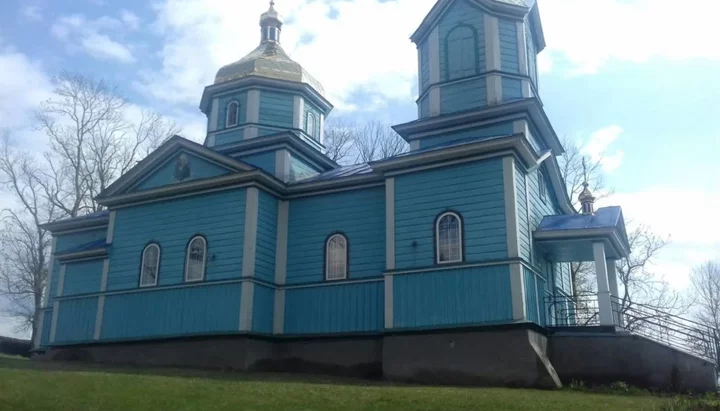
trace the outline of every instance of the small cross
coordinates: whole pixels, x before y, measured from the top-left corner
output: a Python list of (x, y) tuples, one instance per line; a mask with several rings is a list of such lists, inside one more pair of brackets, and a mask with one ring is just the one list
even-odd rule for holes
[(584, 183), (586, 183), (587, 185), (588, 180), (587, 167), (586, 163), (586, 159), (587, 158), (583, 157), (582, 162), (583, 169)]
[(270, 7), (272, 8), (275, 4), (274, 0), (270, 0)]

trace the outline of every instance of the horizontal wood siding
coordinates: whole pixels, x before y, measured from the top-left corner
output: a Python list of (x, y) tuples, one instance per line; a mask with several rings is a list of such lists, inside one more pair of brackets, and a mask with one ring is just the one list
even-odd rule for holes
[(538, 297), (536, 291), (536, 277), (534, 273), (526, 268), (523, 267), (524, 273), (525, 296), (526, 308), (528, 320), (535, 323), (539, 323), (538, 302)]
[[(49, 297), (53, 297), (57, 296), (61, 269), (61, 264), (56, 258), (52, 268), (52, 275), (48, 282), (50, 282), (49, 287), (50, 292)], [(52, 299), (47, 299), (50, 306)]]
[[(193, 155), (185, 153), (179, 153), (167, 161), (135, 187), (131, 191), (141, 191), (193, 180), (206, 179), (228, 174), (230, 170)], [(190, 170), (190, 174), (186, 179), (179, 181), (176, 177), (176, 164), (179, 156), (184, 154), (189, 161)]]
[(535, 39), (532, 31), (530, 28), (531, 23), (527, 18), (525, 21), (526, 38), (527, 52), (528, 72), (532, 81), (533, 81), (537, 90), (539, 88), (538, 81), (537, 58), (537, 49), (535, 43)]
[(275, 289), (257, 284), (254, 285), (253, 308), (253, 319), (252, 328), (253, 332), (267, 334), (273, 334), (274, 302)]
[[(534, 233), (537, 227), (545, 216), (561, 214), (560, 210), (554, 202), (554, 195), (548, 179), (547, 178), (547, 173), (543, 172), (547, 193), (544, 201), (540, 196), (538, 181), (538, 170), (528, 174), (528, 188), (530, 212), (530, 232)], [(534, 266), (540, 269), (546, 269), (542, 266), (546, 262), (542, 257), (543, 253), (533, 243), (533, 254), (535, 261), (533, 261)]]
[(290, 182), (299, 181), (316, 176), (321, 172), (318, 169), (302, 159), (298, 157), (291, 155), (290, 158), (290, 173), (289, 180)]
[(98, 302), (98, 296), (79, 299), (63, 301), (59, 303), (55, 339), (54, 344), (73, 343), (77, 342), (90, 341), (93, 339), (95, 326)]
[(245, 132), (244, 128), (234, 127), (223, 132), (219, 132), (214, 135), (215, 137), (214, 147), (216, 147), (228, 144), (237, 143), (243, 141)]
[(454, 142), (478, 140), (483, 140), (492, 137), (505, 136), (509, 136), (513, 134), (513, 126), (512, 122), (502, 122), (504, 123), (493, 124), (456, 132), (445, 132), (440, 135), (426, 137), (420, 140), (420, 149), (429, 148), (442, 144), (448, 144)]
[(97, 259), (88, 261), (76, 262), (66, 264), (66, 268), (63, 289), (63, 296), (67, 296), (97, 292), (99, 292), (101, 283), (104, 259)]
[(273, 195), (261, 190), (259, 192), (258, 217), (258, 226), (256, 246), (256, 257), (255, 276), (265, 281), (273, 282), (275, 275), (275, 255), (277, 232), (278, 206), (278, 201)]
[(476, 78), (471, 80), (454, 83), (441, 86), (440, 95), (440, 114), (446, 114), (461, 111), (469, 110), (483, 107), (487, 105), (487, 84), (485, 78)]
[(435, 264), (435, 247), (434, 226), (437, 216), (444, 211), (453, 210), (462, 215), (464, 227), (464, 248), (466, 261), (473, 262), (502, 259), (507, 258), (507, 253), (502, 159), (492, 159), (421, 172), (396, 177), (395, 212), (396, 268), (402, 269), (431, 266)]
[(105, 228), (90, 230), (56, 236), (57, 240), (56, 245), (56, 254), (59, 254), (66, 250), (74, 248), (78, 246), (106, 238), (107, 234), (107, 228)]
[(294, 98), (292, 94), (275, 92), (266, 90), (260, 90), (260, 107), (259, 120), (260, 124), (272, 126), (293, 128), (293, 116)]
[(289, 334), (310, 334), (364, 332), (379, 331), (384, 328), (384, 283), (380, 281), (369, 283), (338, 285), (298, 289), (286, 290), (285, 320), (285, 326), (284, 333)]
[(342, 232), (347, 236), (349, 244), (349, 279), (355, 279), (381, 276), (385, 268), (385, 187), (374, 188), (295, 199), (290, 202), (288, 242), (287, 279), (288, 284), (295, 284), (325, 281), (324, 262), (326, 240), (333, 233)]
[(245, 188), (232, 190), (148, 204), (117, 210), (113, 245), (110, 252), (110, 268), (108, 282), (108, 290), (120, 290), (137, 288), (139, 284), (140, 259), (145, 245), (151, 242), (157, 242), (161, 248), (161, 260), (158, 285), (180, 284), (184, 282), (185, 255), (188, 242), (193, 236), (200, 234), (206, 237), (208, 244), (208, 261), (206, 269), (206, 280), (216, 280), (241, 277), (242, 267), (242, 255), (244, 235), (245, 207)]
[(275, 173), (276, 167), (276, 151), (271, 151), (243, 156), (236, 157), (237, 159), (250, 165), (256, 168), (264, 170), (272, 175), (276, 174)]
[(518, 239), (520, 251), (520, 257), (529, 262), (531, 261), (531, 234), (528, 223), (528, 214), (525, 177), (525, 170), (518, 164), (516, 159), (515, 166), (515, 181), (517, 205), (518, 229)]
[(504, 77), (502, 78), (503, 94), (503, 101), (508, 102), (515, 100), (521, 99), (523, 98), (522, 91), (522, 83), (520, 79), (517, 79)]
[(427, 89), (430, 84), (430, 52), (428, 39), (427, 38), (421, 42), (418, 47), (419, 51), (419, 55), (420, 71), (419, 75), (420, 83), (420, 88), (419, 93), (421, 94)]
[(499, 20), (499, 33), (501, 62), (501, 69), (504, 71), (514, 73), (519, 73), (519, 59), (517, 35), (517, 25), (515, 21), (501, 18)]
[(52, 323), (53, 309), (49, 310), (45, 310), (42, 315), (43, 315), (43, 327), (41, 331), (42, 333), (40, 341), (40, 346), (43, 347), (48, 346), (50, 334)]
[(424, 118), (429, 117), (430, 113), (429, 98), (429, 94), (427, 94), (418, 102), (420, 109), (419, 108), (420, 114), (420, 118)]
[(401, 275), (393, 277), (394, 305), (394, 328), (419, 328), (445, 326), (457, 326), (512, 321), (512, 305), (509, 266), (504, 266), (489, 267), (461, 268), (453, 270), (407, 275)]
[(173, 336), (192, 334), (235, 332), (239, 330), (239, 320), (241, 293), (241, 283), (194, 287), (190, 287), (106, 296), (101, 335), (101, 340), (111, 340)]
[(477, 37), (476, 49), (478, 65), (479, 70), (483, 72), (486, 66), (485, 57), (485, 39), (484, 16), (483, 12), (477, 7), (464, 0), (454, 1), (454, 3), (441, 19), (438, 26), (439, 33), (440, 63), (440, 78), (446, 80), (449, 78), (448, 67), (448, 59), (449, 53), (456, 53), (462, 51), (457, 49), (448, 50), (447, 38), (449, 33), (459, 25), (465, 25), (470, 27), (474, 30)]
[(219, 107), (217, 130), (222, 130), (226, 128), (227, 112), (228, 105), (231, 101), (235, 101), (239, 103), (238, 118), (238, 125), (242, 125), (246, 122), (247, 104), (247, 91), (241, 91), (235, 93), (223, 95), (219, 99), (218, 109)]

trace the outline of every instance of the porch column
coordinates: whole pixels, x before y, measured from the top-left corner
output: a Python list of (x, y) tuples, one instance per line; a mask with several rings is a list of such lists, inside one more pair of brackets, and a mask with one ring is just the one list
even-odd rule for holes
[[(609, 291), (611, 295), (613, 305), (618, 305), (619, 293), (617, 275), (616, 261), (608, 259), (607, 262), (608, 277)], [(615, 312), (616, 318), (614, 318), (616, 325), (622, 325), (621, 319), (621, 315), (619, 312)]]
[(598, 292), (598, 302), (600, 325), (605, 326), (614, 326), (613, 316), (610, 292), (608, 280), (608, 271), (604, 243), (598, 242), (593, 244), (593, 251), (597, 278)]

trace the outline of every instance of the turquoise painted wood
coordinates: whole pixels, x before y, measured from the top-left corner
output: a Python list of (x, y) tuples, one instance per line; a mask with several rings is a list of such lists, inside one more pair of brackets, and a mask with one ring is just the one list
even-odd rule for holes
[(419, 274), (397, 275), (393, 277), (394, 313), (394, 328), (430, 328), (446, 326), (457, 326), (507, 322), (512, 320), (512, 307), (509, 266), (463, 268)]
[(287, 130), (277, 128), (269, 127), (259, 127), (258, 130), (258, 136), (262, 137), (277, 134)]
[(441, 145), (449, 144), (453, 142), (465, 142), (473, 140), (483, 140), (492, 137), (505, 136), (509, 136), (513, 134), (513, 126), (512, 122), (500, 122), (502, 123), (492, 124), (466, 130), (453, 132), (444, 132), (438, 135), (425, 137), (420, 140), (420, 149), (430, 148)]
[(475, 78), (475, 79), (444, 85), (440, 89), (440, 113), (444, 114), (475, 109), (487, 106), (487, 84), (485, 78)]
[(540, 151), (546, 149), (547, 145), (542, 141), (538, 139), (541, 135), (532, 123), (529, 124), (529, 130), (530, 134), (526, 136), (532, 146), (536, 151)]
[(52, 323), (53, 309), (43, 311), (43, 326), (41, 331), (42, 333), (40, 341), (40, 346), (45, 347), (49, 345), (49, 340)]
[[(78, 246), (106, 238), (107, 234), (107, 228), (102, 228), (100, 229), (89, 230), (56, 236), (56, 253), (61, 253), (65, 250), (68, 250)], [(49, 286), (49, 295), (53, 297), (57, 295), (57, 287), (59, 283), (60, 272), (61, 264), (59, 260), (55, 258), (53, 265), (53, 270)]]
[(517, 208), (518, 226), (518, 240), (520, 252), (520, 257), (527, 261), (529, 264), (531, 261), (531, 242), (532, 240), (528, 217), (528, 212), (526, 190), (525, 171), (519, 164), (517, 159), (515, 162), (515, 181)]
[(499, 28), (500, 52), (501, 62), (501, 70), (507, 72), (516, 73), (520, 73), (517, 34), (517, 25), (515, 21), (507, 19), (501, 18), (498, 20)]
[(311, 178), (318, 175), (321, 171), (316, 167), (300, 158), (296, 156), (290, 155), (290, 171), (289, 182), (296, 182)]
[(281, 127), (292, 128), (293, 124), (293, 114), (294, 98), (292, 94), (265, 90), (260, 90), (259, 119), (259, 123), (263, 125)]
[(502, 78), (503, 96), (503, 101), (508, 102), (521, 99), (523, 98), (522, 91), (522, 83), (520, 79), (504, 77)]
[(74, 262), (66, 264), (65, 275), (63, 287), (63, 296), (67, 296), (91, 293), (95, 293), (100, 291), (104, 259), (98, 259), (79, 262)]
[[(193, 180), (206, 179), (225, 175), (231, 172), (228, 168), (224, 167), (192, 154), (181, 151), (172, 157), (153, 171), (130, 191), (142, 191)], [(189, 161), (189, 175), (184, 179), (178, 180), (176, 176), (177, 162), (182, 155)]]
[(540, 324), (540, 317), (538, 307), (538, 300), (536, 279), (536, 275), (531, 271), (524, 267), (523, 268), (524, 275), (525, 297), (526, 311), (528, 320), (537, 324)]
[(235, 127), (228, 129), (225, 131), (219, 131), (214, 134), (215, 138), (214, 146), (212, 147), (217, 147), (229, 144), (238, 143), (244, 140), (245, 130), (246, 125), (239, 127)]
[(242, 255), (244, 235), (245, 207), (245, 188), (240, 188), (221, 192), (206, 194), (131, 207), (117, 210), (113, 245), (110, 251), (110, 269), (108, 279), (108, 290), (120, 290), (137, 288), (139, 284), (140, 258), (145, 245), (151, 242), (159, 242), (161, 249), (161, 260), (159, 278), (159, 286), (184, 283), (184, 267), (187, 244), (192, 237), (198, 234), (204, 235), (208, 243), (208, 261), (205, 276), (207, 280), (216, 280), (241, 277), (242, 268)]
[(434, 227), (436, 218), (443, 212), (453, 210), (463, 217), (465, 259), (469, 262), (477, 262), (507, 258), (507, 252), (503, 184), (502, 159), (491, 159), (399, 176), (395, 179), (395, 208), (396, 268), (403, 269), (435, 265)]
[[(307, 100), (304, 100), (303, 126), (302, 128), (308, 136), (314, 140), (319, 141), (320, 137), (320, 131), (322, 114), (320, 110), (311, 102)], [(314, 127), (310, 116), (314, 116)]]
[(241, 283), (189, 287), (112, 295), (106, 296), (101, 335), (101, 340), (114, 340), (176, 336), (188, 334), (228, 333), (238, 331), (241, 296)]
[(269, 282), (274, 282), (275, 272), (275, 256), (277, 237), (278, 200), (272, 195), (260, 189), (259, 194), (258, 227), (256, 245), (256, 256), (255, 273), (256, 277)]
[(276, 161), (276, 154), (275, 150), (259, 153), (258, 153), (236, 157), (237, 159), (246, 163), (252, 166), (265, 171), (272, 175), (275, 175)]
[(288, 240), (287, 275), (287, 284), (296, 284), (325, 281), (324, 265), (325, 243), (330, 234), (341, 232), (347, 236), (349, 244), (349, 279), (356, 279), (382, 276), (385, 266), (385, 187), (373, 188), (290, 200)]
[(274, 302), (275, 290), (272, 288), (258, 284), (254, 284), (253, 309), (253, 316), (252, 331), (264, 334), (273, 334)]
[(246, 123), (247, 105), (247, 89), (229, 94), (226, 94), (219, 97), (218, 106), (219, 111), (218, 118), (217, 130), (227, 129), (226, 124), (228, 110), (228, 106), (233, 100), (239, 104), (238, 115), (238, 126), (242, 125)]
[(531, 22), (526, 18), (525, 23), (527, 51), (528, 72), (532, 81), (535, 85), (535, 89), (539, 89), (538, 81), (537, 58), (537, 49), (535, 41), (535, 38), (531, 29)]
[(440, 40), (440, 78), (445, 81), (477, 74), (485, 71), (486, 64), (485, 59), (485, 39), (484, 14), (479, 8), (464, 0), (457, 0), (452, 5), (439, 22), (438, 28)]
[(384, 285), (382, 281), (369, 283), (334, 285), (297, 289), (286, 290), (285, 323), (284, 333), (289, 334), (308, 334), (364, 332), (381, 331), (384, 327)]
[(419, 115), (420, 119), (425, 118), (430, 116), (429, 95), (430, 94), (426, 94), (419, 102), (419, 109), (420, 113)]
[(427, 39), (425, 39), (418, 45), (419, 55), (419, 69), (420, 67), (419, 78), (420, 82), (419, 87), (419, 93), (421, 94), (426, 91), (430, 83), (430, 54), (429, 43)]
[(547, 288), (547, 283), (544, 279), (540, 277), (536, 277), (536, 279), (538, 290), (538, 296), (537, 296), (539, 303), (539, 324), (542, 326), (547, 326), (547, 305), (546, 298), (549, 294)]
[(98, 303), (98, 297), (90, 297), (85, 298), (61, 301), (58, 306), (58, 311), (55, 340), (52, 344), (59, 345), (66, 343), (75, 343), (93, 340)]

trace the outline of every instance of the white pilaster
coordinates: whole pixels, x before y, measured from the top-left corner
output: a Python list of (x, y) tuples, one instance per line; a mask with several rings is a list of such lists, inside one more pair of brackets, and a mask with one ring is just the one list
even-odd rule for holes
[[(533, 232), (531, 224), (531, 218), (530, 220), (532, 202), (530, 201), (529, 188), (529, 182), (528, 175), (526, 174), (524, 175), (525, 185), (526, 213), (527, 230), (528, 234)], [(530, 261), (531, 265), (534, 261), (534, 248), (531, 240), (529, 245)]]
[(54, 344), (56, 335), (57, 324), (59, 309), (60, 302), (56, 300), (53, 304), (53, 311), (50, 331), (49, 342)]
[(619, 298), (619, 292), (617, 278), (617, 273), (616, 260), (606, 260), (609, 290), (612, 297)]
[(287, 182), (289, 181), (290, 171), (290, 154), (289, 150), (285, 149), (280, 149), (276, 151), (276, 155), (275, 160), (276, 160), (275, 169), (275, 176), (282, 181)]
[(486, 71), (499, 71), (501, 68), (501, 56), (500, 49), (499, 26), (498, 18), (486, 13), (484, 15), (485, 45), (486, 56)]
[(245, 217), (243, 258), (242, 275), (243, 278), (251, 278), (255, 276), (255, 266), (256, 248), (258, 221), (258, 213), (259, 191), (257, 187), (249, 187), (246, 192), (246, 208)]
[(439, 30), (437, 26), (430, 33), (428, 38), (429, 54), (428, 58), (429, 66), (430, 85), (440, 82), (440, 41)]
[(521, 85), (522, 97), (525, 98), (532, 98), (533, 94), (530, 80), (528, 79), (524, 79), (522, 80), (521, 81)]
[(493, 74), (486, 77), (487, 94), (487, 101), (488, 105), (496, 105), (502, 103), (503, 99), (503, 95), (502, 76), (497, 74)]
[(254, 89), (248, 90), (247, 96), (246, 119), (246, 123), (259, 123), (260, 99), (260, 90)]
[(517, 22), (516, 25), (517, 38), (518, 54), (518, 58), (520, 70), (520, 75), (528, 75), (527, 51), (526, 38), (526, 33), (524, 25), (524, 22)]
[(105, 292), (107, 290), (107, 286), (109, 270), (109, 259), (105, 259), (103, 263), (103, 269), (102, 273), (100, 290), (101, 292)]
[(284, 332), (285, 303), (286, 290), (282, 289), (276, 289), (275, 292), (274, 308), (273, 329), (273, 334), (283, 334)]
[(519, 223), (517, 215), (517, 195), (515, 183), (515, 162), (513, 157), (503, 157), (503, 178), (504, 188), (505, 210), (507, 238), (507, 249), (509, 258), (516, 258), (520, 256), (519, 243)]
[(284, 285), (286, 281), (287, 252), (289, 213), (289, 201), (280, 201), (278, 205), (277, 230), (276, 247), (275, 276), (275, 283), (279, 285)]
[(106, 241), (107, 244), (112, 244), (114, 235), (115, 227), (116, 215), (116, 211), (112, 211), (110, 212), (108, 228), (107, 230)]
[(429, 116), (437, 116), (441, 114), (441, 95), (440, 97), (441, 90), (439, 86), (431, 86), (429, 93)]
[(606, 326), (610, 326), (614, 325), (610, 291), (608, 281), (608, 274), (605, 249), (604, 243), (598, 242), (593, 244), (593, 250), (595, 265), (597, 279), (598, 293), (598, 302), (600, 325)]
[(43, 300), (42, 307), (47, 307), (49, 303), (50, 297), (50, 290), (51, 282), (53, 274), (53, 269), (55, 257), (54, 256), (56, 248), (57, 242), (57, 238), (53, 237), (51, 244), (51, 248), (49, 257), (48, 268), (48, 274), (45, 287), (45, 291)]
[(322, 114), (320, 114), (319, 119), (319, 141), (322, 145), (324, 141), (324, 128), (325, 116)]
[(304, 99), (300, 96), (294, 96), (293, 113), (293, 128), (298, 129), (304, 129)]
[(106, 296), (102, 295), (98, 297), (98, 303), (96, 315), (94, 332), (93, 339), (95, 340), (99, 340), (101, 335), (103, 317), (104, 311), (105, 297)]
[(513, 314), (513, 320), (517, 322), (527, 320), (527, 312), (525, 303), (526, 299), (525, 297), (526, 292), (523, 275), (523, 268), (520, 263), (512, 263), (510, 266), (510, 278)]
[(525, 120), (517, 120), (513, 122), (513, 134), (522, 134), (529, 138), (530, 135), (528, 122)]
[(60, 272), (58, 281), (58, 285), (56, 295), (58, 297), (62, 297), (64, 290), (64, 286), (66, 270), (66, 264), (61, 264)]
[(239, 331), (248, 332), (252, 331), (252, 327), (255, 284), (251, 281), (246, 281), (242, 283), (241, 295), (240, 318)]
[(385, 308), (384, 313), (385, 316), (384, 321), (386, 329), (390, 329), (394, 327), (394, 292), (393, 287), (394, 275), (386, 275), (384, 279), (384, 304)]
[[(216, 139), (215, 134), (210, 134), (207, 139), (207, 146), (210, 147), (214, 147), (215, 145), (215, 141)], [(244, 139), (244, 136), (243, 137)]]
[(386, 188), (386, 270), (392, 270), (395, 268), (395, 178), (387, 178), (385, 186)]
[(243, 131), (245, 140), (256, 138), (259, 136), (259, 131), (258, 127), (254, 126), (247, 126)]
[(37, 315), (37, 319), (36, 330), (35, 338), (33, 342), (33, 348), (39, 348), (42, 336), (44, 325), (44, 319), (45, 315), (44, 311), (38, 311), (36, 315)]
[(208, 132), (214, 132), (216, 129), (217, 131), (219, 112), (219, 98), (213, 99), (211, 111), (209, 118)]

